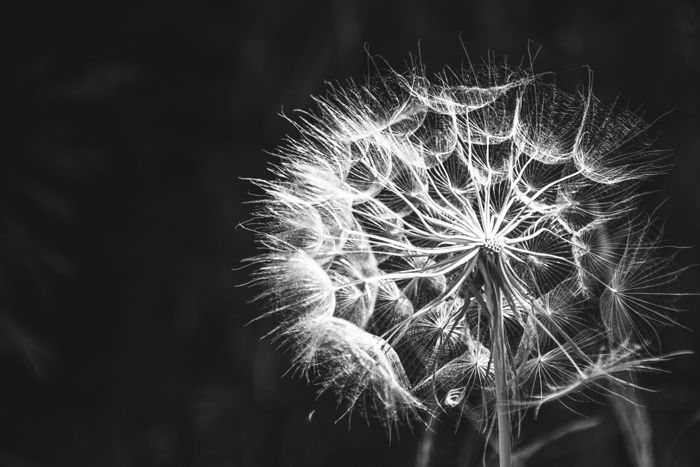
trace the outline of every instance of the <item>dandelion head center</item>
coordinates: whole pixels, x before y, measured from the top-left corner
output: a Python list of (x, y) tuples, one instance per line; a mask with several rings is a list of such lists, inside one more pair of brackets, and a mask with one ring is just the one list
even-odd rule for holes
[(500, 255), (503, 251), (505, 244), (504, 240), (499, 237), (493, 237), (491, 238), (487, 238), (484, 242), (482, 246), (482, 250), (486, 252), (487, 254), (491, 254)]

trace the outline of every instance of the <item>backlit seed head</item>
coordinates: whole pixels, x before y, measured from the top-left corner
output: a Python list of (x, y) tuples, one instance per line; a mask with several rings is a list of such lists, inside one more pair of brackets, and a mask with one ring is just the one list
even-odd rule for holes
[(484, 420), (494, 412), (493, 319), (484, 296), (487, 279), (502, 291), (508, 391), (512, 407), (532, 407), (645, 365), (651, 357), (639, 356), (658, 324), (666, 322), (675, 305), (662, 293), (676, 277), (657, 245), (659, 235), (651, 235), (651, 224), (636, 215), (637, 183), (659, 172), (659, 153), (649, 149), (643, 135), (648, 126), (628, 110), (602, 104), (588, 92), (566, 93), (528, 69), (486, 65), (457, 73), (449, 71), (429, 79), (417, 67), (402, 74), (391, 71), (364, 86), (334, 87), (325, 97), (317, 98), (318, 110), (292, 122), (300, 134), (278, 149), (280, 159), (269, 181), (255, 180), (265, 193), (252, 226), (264, 252), (254, 260), (263, 297), (281, 320), (274, 334), (291, 348), (298, 371), (318, 381), (321, 389), (335, 392), (348, 409), (369, 409), (389, 425), (407, 416), (440, 410)]

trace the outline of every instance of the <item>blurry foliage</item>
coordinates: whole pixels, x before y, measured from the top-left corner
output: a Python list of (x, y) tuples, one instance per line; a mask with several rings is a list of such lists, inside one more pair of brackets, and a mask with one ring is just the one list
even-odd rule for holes
[[(229, 2), (224, 7), (99, 4), (23, 5), (24, 11), (11, 18), (12, 49), (4, 56), (8, 86), (2, 87), (4, 108), (11, 120), (0, 160), (0, 359), (3, 373), (0, 388), (0, 466), (166, 465), (233, 466), (411, 465), (420, 433), (404, 432), (388, 446), (380, 427), (339, 421), (332, 400), (313, 401), (313, 388), (281, 376), (289, 365), (266, 341), (257, 341), (271, 323), (244, 324), (257, 315), (247, 291), (233, 286), (247, 281), (247, 270), (230, 270), (252, 253), (252, 238), (234, 225), (249, 216), (248, 186), (237, 177), (261, 177), (270, 158), (266, 154), (290, 127), (275, 113), (309, 106), (309, 94), (323, 92), (325, 81), (348, 75), (359, 79), (370, 70), (363, 44), (398, 67), (418, 47), (430, 70), (463, 60), (459, 33), (472, 57), (485, 56), (489, 48), (518, 62), (530, 38), (544, 45), (534, 69), (559, 71), (562, 86), (578, 84), (582, 62), (596, 70), (594, 92), (605, 101), (615, 97), (620, 89), (633, 107), (644, 104), (651, 119), (673, 109), (659, 124), (659, 146), (675, 150), (675, 169), (651, 188), (670, 198), (661, 209), (671, 244), (692, 245), (700, 238), (700, 140), (696, 135), (700, 120), (700, 11), (693, 2), (534, 4), (496, 2), (292, 2)], [(700, 366), (695, 355), (668, 364), (669, 374), (642, 381), (660, 392), (644, 395), (654, 429), (657, 456), (675, 466), (694, 465), (699, 447)], [(602, 417), (600, 426), (567, 436), (534, 453), (530, 465), (631, 465), (609, 408), (583, 404), (575, 409)], [(463, 452), (468, 433), (447, 431), (438, 441), (435, 465), (448, 465), (471, 456)], [(523, 428), (528, 439), (538, 440), (573, 417), (566, 409), (556, 407), (542, 412), (536, 426)], [(661, 335), (663, 350), (700, 349), (699, 335), (671, 329)], [(680, 321), (690, 329), (700, 329), (697, 298), (689, 298)], [(697, 248), (680, 256), (681, 265), (700, 263)], [(697, 269), (685, 274), (685, 288), (692, 290), (700, 281)]]

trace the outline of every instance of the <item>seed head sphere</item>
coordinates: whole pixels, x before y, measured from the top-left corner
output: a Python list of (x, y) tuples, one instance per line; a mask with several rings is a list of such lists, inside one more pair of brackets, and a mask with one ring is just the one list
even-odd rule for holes
[[(659, 233), (637, 207), (639, 183), (660, 171), (663, 153), (651, 150), (645, 135), (649, 126), (629, 110), (600, 103), (587, 88), (573, 94), (559, 90), (548, 75), (535, 75), (530, 69), (488, 64), (456, 72), (448, 70), (429, 79), (419, 65), (401, 73), (390, 71), (368, 80), (367, 85), (333, 85), (326, 96), (315, 99), (319, 108), (292, 121), (299, 135), (281, 145), (271, 180), (254, 180), (264, 193), (251, 224), (263, 253), (252, 260), (261, 297), (279, 322), (272, 334), (291, 350), (295, 368), (323, 391), (333, 392), (346, 410), (369, 412), (388, 425), (439, 411), (484, 422), (494, 414), (494, 371), (495, 319), (502, 326), (505, 381), (510, 408), (515, 411), (574, 394), (585, 387), (600, 388), (653, 361), (646, 346), (659, 324), (668, 321), (674, 306), (666, 290), (678, 275), (658, 246)], [(499, 290), (497, 306), (489, 307), (488, 288)]]

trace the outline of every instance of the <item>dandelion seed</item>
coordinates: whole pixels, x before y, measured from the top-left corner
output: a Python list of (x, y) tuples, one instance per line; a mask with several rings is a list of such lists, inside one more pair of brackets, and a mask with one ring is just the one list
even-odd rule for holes
[(265, 192), (254, 227), (266, 252), (258, 260), (257, 280), (266, 288), (261, 297), (271, 299), (271, 311), (283, 318), (275, 333), (293, 350), (297, 370), (316, 381), (322, 391), (333, 391), (347, 408), (372, 412), (388, 425), (437, 409), (481, 421), (484, 427), (496, 416), (502, 452), (509, 452), (511, 414), (610, 381), (623, 381), (617, 375), (649, 367), (645, 344), (658, 325), (669, 321), (675, 308), (666, 290), (676, 277), (675, 271), (658, 272), (665, 261), (649, 222), (634, 216), (638, 182), (661, 171), (659, 152), (651, 151), (643, 137), (647, 125), (628, 110), (604, 105), (589, 93), (568, 94), (526, 69), (489, 64), (458, 73), (446, 72), (429, 80), (417, 66), (402, 74), (391, 71), (364, 86), (334, 87), (328, 95), (317, 99), (318, 113), (302, 113), (296, 127), (300, 134), (279, 149), (274, 181), (255, 181)]

